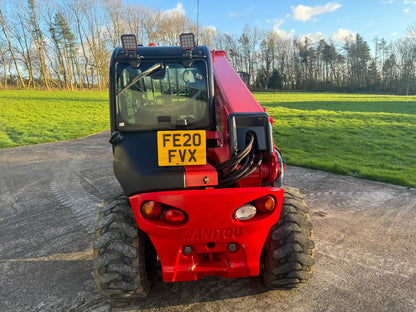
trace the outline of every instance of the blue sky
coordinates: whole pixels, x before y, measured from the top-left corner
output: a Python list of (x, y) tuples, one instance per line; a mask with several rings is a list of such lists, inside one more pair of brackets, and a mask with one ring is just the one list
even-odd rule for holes
[[(234, 34), (241, 34), (245, 25), (256, 26), (261, 30), (274, 30), (285, 36), (294, 36), (301, 37), (305, 35), (314, 39), (326, 38), (336, 40), (351, 34), (359, 33), (370, 43), (376, 37), (385, 39), (389, 41), (405, 37), (411, 25), (416, 29), (416, 0), (346, 0), (336, 1), (314, 0), (260, 0), (256, 1), (250, 0), (200, 0), (200, 25), (207, 27), (212, 25), (219, 31)], [(163, 10), (169, 10), (174, 9), (183, 12), (193, 20), (196, 21), (197, 0), (143, 0), (139, 1), (125, 0), (125, 3), (135, 3)]]

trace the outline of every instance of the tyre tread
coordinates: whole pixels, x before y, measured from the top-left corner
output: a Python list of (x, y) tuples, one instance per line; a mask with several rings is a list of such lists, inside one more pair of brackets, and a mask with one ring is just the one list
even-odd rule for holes
[(140, 260), (140, 252), (143, 252), (145, 235), (137, 226), (132, 210), (130, 206), (128, 197), (124, 196), (119, 196), (114, 199), (107, 202), (100, 210), (98, 226), (96, 230), (96, 236), (93, 245), (94, 253), (94, 276), (98, 291), (105, 298), (113, 303), (128, 303), (144, 297), (148, 294), (150, 284), (145, 272), (142, 268), (144, 261)]
[(305, 201), (298, 189), (285, 186), (281, 188), (285, 191), (281, 214), (279, 220), (271, 229), (263, 251), (264, 262), (261, 274), (261, 278), (266, 287), (274, 289), (291, 289), (303, 287), (308, 284), (313, 274), (313, 268), (315, 263), (314, 256), (314, 250), (315, 246), (313, 238), (313, 230), (309, 215), (309, 211)]

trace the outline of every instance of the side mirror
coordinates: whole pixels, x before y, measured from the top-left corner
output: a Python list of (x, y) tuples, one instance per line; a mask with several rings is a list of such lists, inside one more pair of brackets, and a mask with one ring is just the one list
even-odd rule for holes
[(123, 137), (119, 131), (114, 131), (111, 135), (109, 142), (110, 143), (114, 146), (118, 145), (121, 141), (122, 141)]

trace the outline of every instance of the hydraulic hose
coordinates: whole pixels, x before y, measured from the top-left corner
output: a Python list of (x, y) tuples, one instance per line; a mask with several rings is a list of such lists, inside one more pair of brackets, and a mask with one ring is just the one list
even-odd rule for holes
[(251, 134), (250, 136), (250, 140), (245, 149), (241, 152), (235, 156), (227, 160), (222, 163), (215, 166), (217, 170), (222, 170), (235, 164), (236, 163), (237, 163), (246, 156), (247, 156), (250, 151), (251, 151), (253, 143), (254, 143), (254, 135)]
[(219, 174), (219, 184), (222, 186), (230, 186), (234, 184), (240, 180), (248, 176), (252, 173), (261, 165), (262, 161), (262, 154), (256, 155), (253, 145), (255, 139), (254, 134), (248, 133), (247, 135), (248, 141), (246, 146), (243, 151), (234, 156), (222, 163), (215, 166)]
[(238, 170), (232, 171), (227, 172), (222, 178), (221, 182), (225, 184), (229, 182), (229, 181), (236, 180), (236, 181), (246, 172), (250, 169), (254, 162), (254, 156), (251, 152), (248, 157), (246, 157)]
[(253, 161), (250, 162), (251, 166), (248, 166), (245, 168), (231, 179), (231, 178), (220, 182), (223, 183), (220, 185), (225, 186), (229, 186), (234, 184), (240, 180), (248, 176), (252, 173), (261, 165), (262, 161), (262, 155), (260, 154), (259, 153), (257, 161), (253, 166), (254, 160), (254, 158), (253, 157)]
[(245, 157), (241, 162), (236, 162), (232, 167), (228, 168), (227, 172), (226, 172), (220, 175), (224, 179), (228, 178), (226, 177), (234, 176), (237, 171), (237, 167), (240, 165), (240, 167), (238, 170), (239, 171), (243, 168), (250, 164), (249, 163), (252, 157), (252, 155), (250, 152), (249, 157)]

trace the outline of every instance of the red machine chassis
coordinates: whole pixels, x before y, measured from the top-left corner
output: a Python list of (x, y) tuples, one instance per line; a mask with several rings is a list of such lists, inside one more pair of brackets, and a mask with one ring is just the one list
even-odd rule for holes
[[(259, 275), (260, 257), (263, 246), (270, 229), (279, 219), (284, 193), (282, 189), (270, 187), (252, 187), (254, 188), (188, 190), (147, 193), (131, 196), (130, 200), (136, 220), (140, 229), (148, 234), (158, 254), (162, 267), (163, 278), (164, 282), (187, 281), (196, 280), (207, 275), (216, 275), (229, 278), (255, 276)], [(170, 225), (160, 220), (147, 220), (141, 214), (140, 210), (142, 202), (152, 200), (180, 209), (187, 214), (188, 218), (185, 224), (179, 225)], [(253, 219), (243, 222), (238, 221), (233, 218), (233, 212), (242, 205), (257, 199), (265, 195), (271, 195), (277, 200), (277, 208), (270, 214), (257, 214)], [(235, 251), (230, 251), (227, 246), (232, 243), (236, 245)], [(192, 247), (192, 252), (188, 254), (184, 253), (185, 247)]]
[[(218, 175), (216, 169), (208, 163), (203, 166), (184, 166), (187, 190), (153, 192), (134, 195), (129, 199), (139, 228), (149, 236), (158, 254), (162, 268), (163, 280), (167, 282), (196, 280), (206, 275), (216, 275), (229, 278), (255, 276), (259, 275), (261, 252), (270, 229), (279, 219), (284, 193), (283, 189), (263, 185), (272, 185), (278, 174), (283, 169), (279, 167), (276, 153), (272, 153), (251, 175), (239, 181), (236, 188), (218, 188)], [(216, 115), (219, 131), (207, 131), (207, 138), (217, 140), (218, 146), (214, 148), (208, 148), (208, 158), (211, 163), (221, 163), (230, 158), (227, 118), (232, 113), (259, 113), (264, 111), (241, 80), (228, 61), (223, 51), (211, 51), (214, 80)], [(141, 213), (141, 205), (149, 199), (165, 205), (179, 209), (187, 215), (187, 221), (180, 225), (171, 225), (159, 219), (153, 220), (145, 219)], [(234, 211), (243, 205), (254, 201), (265, 195), (272, 195), (276, 201), (276, 208), (268, 214), (257, 213), (254, 218), (244, 222), (236, 220), (233, 216)]]

